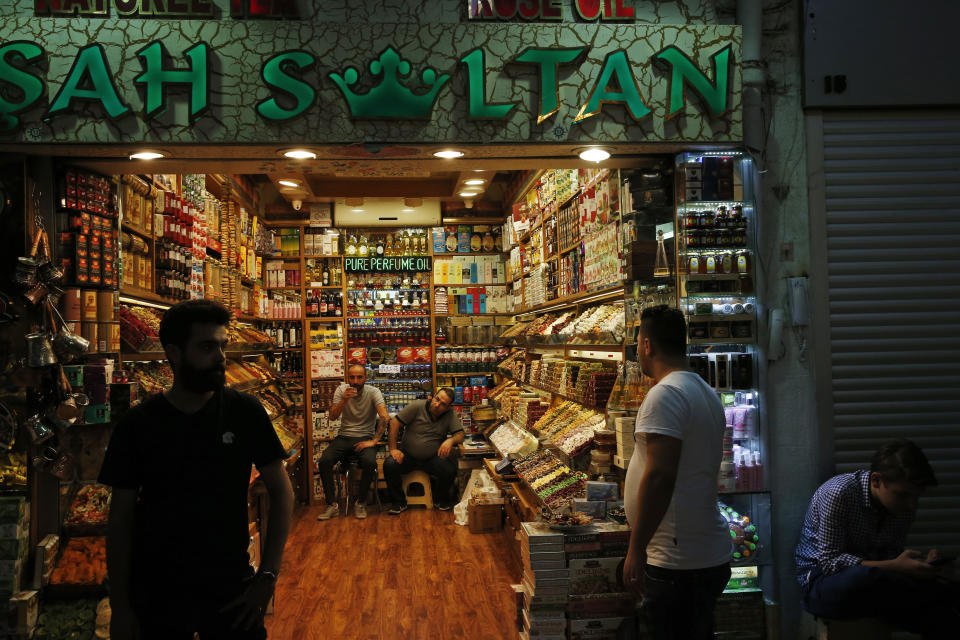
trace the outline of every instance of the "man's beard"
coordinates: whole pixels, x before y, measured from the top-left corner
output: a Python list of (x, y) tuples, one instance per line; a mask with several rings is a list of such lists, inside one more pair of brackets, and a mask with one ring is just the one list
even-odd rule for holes
[(196, 393), (202, 393), (219, 390), (225, 385), (225, 368), (223, 364), (218, 364), (206, 369), (198, 369), (193, 367), (186, 363), (182, 363), (180, 372), (183, 385), (187, 390)]

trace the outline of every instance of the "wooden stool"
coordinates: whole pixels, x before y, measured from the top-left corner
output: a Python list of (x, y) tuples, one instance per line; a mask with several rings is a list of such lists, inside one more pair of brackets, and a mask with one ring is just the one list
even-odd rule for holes
[(817, 640), (890, 640), (892, 636), (891, 628), (882, 620), (875, 618), (862, 618), (846, 620), (816, 618), (817, 628)]
[[(408, 505), (424, 505), (428, 510), (433, 508), (432, 492), (429, 475), (423, 471), (413, 471), (402, 476), (402, 486), (404, 495)], [(408, 492), (408, 487), (412, 484), (420, 484), (423, 488), (423, 496), (411, 496)]]

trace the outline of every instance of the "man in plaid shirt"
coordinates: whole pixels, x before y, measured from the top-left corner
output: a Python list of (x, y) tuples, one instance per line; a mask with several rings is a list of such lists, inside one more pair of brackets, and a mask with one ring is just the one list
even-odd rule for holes
[(898, 627), (921, 634), (925, 638), (954, 638), (960, 625), (960, 589), (942, 580), (937, 551), (932, 549), (925, 556), (916, 550), (904, 550), (906, 538), (916, 512), (919, 497), (925, 488), (938, 484), (935, 475), (922, 451), (911, 441), (901, 439), (887, 443), (875, 453), (870, 470), (834, 476), (817, 490), (807, 512), (794, 558), (797, 578), (803, 591), (805, 608), (814, 615), (834, 619), (868, 617), (881, 618)]

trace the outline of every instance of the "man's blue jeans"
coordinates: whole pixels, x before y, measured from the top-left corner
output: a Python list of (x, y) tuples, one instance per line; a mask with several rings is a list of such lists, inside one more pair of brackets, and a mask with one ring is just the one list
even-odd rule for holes
[(731, 573), (729, 564), (694, 570), (671, 570), (647, 564), (644, 576), (645, 593), (642, 604), (647, 620), (649, 632), (655, 640), (713, 640), (713, 623), (715, 603), (729, 581)]
[(956, 638), (960, 624), (960, 616), (957, 609), (960, 586), (931, 580), (923, 580), (878, 568), (859, 565), (844, 569), (833, 575), (825, 576), (815, 571), (811, 576), (804, 602), (806, 610), (819, 618), (848, 619), (867, 617), (879, 618), (899, 628), (920, 634), (926, 639)]

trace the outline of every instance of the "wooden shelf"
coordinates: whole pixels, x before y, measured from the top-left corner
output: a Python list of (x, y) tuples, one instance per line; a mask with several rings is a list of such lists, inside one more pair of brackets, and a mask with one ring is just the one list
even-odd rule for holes
[(439, 287), (445, 287), (447, 288), (456, 287), (460, 288), (465, 287), (486, 287), (501, 286), (505, 287), (510, 286), (511, 283), (491, 283), (487, 284), (481, 283), (464, 283), (460, 284), (442, 283), (436, 283), (432, 285), (434, 288)]
[(481, 251), (479, 252), (454, 252), (436, 253), (432, 254), (435, 259), (439, 259), (444, 258), (460, 256), (488, 256), (492, 255), (501, 256), (510, 253), (503, 251), (491, 251), (489, 252)]
[(320, 316), (314, 317), (309, 317), (304, 318), (310, 322), (342, 322), (344, 318), (340, 317), (324, 317)]
[(134, 287), (127, 286), (120, 288), (119, 295), (124, 297), (137, 298), (145, 301), (169, 305), (177, 304), (180, 300), (165, 297), (154, 292), (141, 289)]
[(343, 376), (332, 376), (330, 377), (310, 377), (311, 381), (329, 381), (336, 380), (343, 381)]
[(738, 344), (742, 345), (747, 344), (754, 344), (757, 342), (755, 338), (734, 338), (689, 338), (687, 342), (690, 344)]
[(298, 286), (290, 286), (288, 287), (265, 287), (264, 289), (267, 291), (301, 291), (302, 287)]
[(364, 319), (387, 318), (428, 318), (432, 315), (428, 313), (424, 313), (422, 314), (411, 315), (395, 314), (384, 314), (372, 316), (360, 316), (348, 315), (347, 319)]
[(681, 274), (680, 277), (690, 281), (709, 281), (732, 280), (737, 280), (751, 277), (750, 274), (701, 274)]
[(299, 261), (301, 256), (296, 256), (292, 257), (288, 256), (280, 256), (259, 252), (255, 252), (256, 256), (263, 258), (265, 260), (293, 261)]
[(688, 322), (693, 322), (706, 321), (710, 322), (725, 321), (752, 321), (756, 317), (752, 314), (723, 314), (701, 315), (689, 314), (686, 315)]
[(558, 255), (562, 256), (564, 254), (574, 249), (578, 249), (582, 243), (582, 239), (573, 244), (561, 249)]
[(555, 299), (537, 306), (519, 311), (514, 315), (524, 315), (535, 312), (541, 309), (554, 307), (558, 310), (579, 305), (583, 299), (587, 299), (589, 304), (601, 302), (607, 299), (620, 297), (624, 295), (624, 285), (616, 285), (616, 286), (600, 289), (590, 292), (584, 292), (569, 296)]
[(153, 235), (140, 227), (126, 221), (121, 221), (121, 230), (131, 232), (151, 242), (155, 240)]

